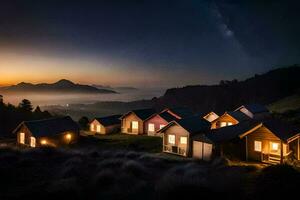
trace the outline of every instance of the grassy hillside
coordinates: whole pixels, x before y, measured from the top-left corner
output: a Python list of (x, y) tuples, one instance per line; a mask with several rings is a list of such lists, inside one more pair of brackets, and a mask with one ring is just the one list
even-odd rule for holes
[(300, 109), (300, 95), (296, 94), (298, 95), (293, 95), (282, 99), (275, 102), (269, 105), (268, 104), (268, 109), (273, 112), (282, 113), (283, 113), (287, 111), (296, 110)]

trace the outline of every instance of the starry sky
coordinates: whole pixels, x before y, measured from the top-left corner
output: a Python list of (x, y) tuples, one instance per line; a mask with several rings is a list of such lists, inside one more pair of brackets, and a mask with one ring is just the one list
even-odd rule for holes
[(22, 81), (35, 83), (42, 82), (53, 82), (63, 78), (69, 79), (75, 82), (90, 84), (102, 84), (115, 86), (158, 87), (174, 87), (195, 84), (212, 84), (217, 83), (222, 79), (242, 79), (281, 66), (299, 63), (300, 53), (300, 3), (292, 0), (265, 1), (255, 0), (102, 0), (0, 0), (0, 85), (15, 84)]

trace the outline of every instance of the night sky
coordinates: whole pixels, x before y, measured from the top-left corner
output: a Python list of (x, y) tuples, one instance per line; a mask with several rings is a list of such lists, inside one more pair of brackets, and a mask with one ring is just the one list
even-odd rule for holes
[(64, 77), (77, 82), (91, 84), (102, 84), (144, 87), (167, 87), (182, 86), (188, 84), (208, 84), (217, 83), (222, 79), (241, 79), (281, 66), (299, 63), (300, 53), (300, 1), (282, 0), (265, 1), (259, 0), (214, 0), (100, 0), (96, 1), (82, 0), (75, 1), (51, 0), (0, 0), (0, 85), (14, 84), (21, 81), (32, 82), (53, 82)]

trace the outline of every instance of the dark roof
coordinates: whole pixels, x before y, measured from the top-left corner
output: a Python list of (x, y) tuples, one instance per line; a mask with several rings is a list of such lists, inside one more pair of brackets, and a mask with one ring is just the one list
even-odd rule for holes
[(263, 105), (259, 104), (246, 104), (248, 105), (244, 105), (238, 108), (237, 110), (238, 110), (242, 107), (244, 107), (252, 113), (254, 114), (268, 112), (270, 111)]
[(94, 119), (96, 120), (104, 126), (109, 126), (119, 124), (121, 123), (120, 118), (123, 115), (110, 115), (112, 116), (108, 116), (97, 118)]
[(227, 142), (234, 139), (238, 138), (239, 136), (240, 135), (250, 130), (260, 124), (260, 122), (254, 121), (248, 121), (240, 123), (239, 123), (236, 125), (229, 126), (217, 129), (215, 129), (211, 130), (204, 135), (211, 141), (215, 143), (218, 143)]
[(121, 118), (123, 118), (128, 115), (128, 114), (133, 113), (138, 116), (141, 120), (145, 120), (151, 116), (152, 115), (156, 113), (157, 112), (153, 109), (141, 109), (137, 110), (133, 110), (122, 116)]
[(72, 118), (67, 116), (67, 117), (54, 118), (41, 120), (26, 121), (22, 122), (14, 132), (18, 131), (19, 128), (23, 125), (25, 125), (30, 131), (33, 135), (33, 136), (40, 137), (47, 136), (51, 136), (63, 133), (69, 131), (79, 132), (79, 127), (77, 123), (72, 120)]
[(159, 116), (160, 116), (168, 122), (170, 122), (177, 119), (177, 118), (169, 113), (170, 112), (165, 111), (159, 114)]
[(229, 115), (233, 117), (240, 122), (247, 121), (247, 120), (251, 120), (251, 118), (242, 112), (238, 111), (230, 111), (232, 112), (227, 112)]
[[(239, 138), (239, 136), (246, 132), (251, 130), (259, 125), (263, 125), (264, 126), (280, 139), (286, 142), (287, 140), (300, 133), (300, 130), (296, 127), (289, 124), (278, 119), (269, 119), (262, 121), (254, 121), (256, 120), (247, 121), (240, 123), (236, 125), (224, 127), (219, 129), (214, 129), (209, 131), (205, 134), (205, 138), (209, 139), (209, 141), (216, 143), (220, 143), (227, 142), (234, 139)], [(199, 140), (203, 139), (200, 136)]]
[(168, 108), (168, 110), (169, 110), (175, 114), (181, 117), (181, 118), (185, 118), (193, 116), (194, 114), (189, 108), (183, 107), (175, 107), (171, 108)]
[(203, 133), (209, 130), (210, 128), (210, 123), (203, 119), (197, 116), (198, 117), (193, 117), (185, 118), (178, 120), (176, 120), (176, 124), (177, 123), (185, 129), (191, 134)]
[(278, 119), (271, 118), (263, 121), (263, 125), (271, 131), (279, 138), (284, 141), (286, 141), (296, 135), (300, 133), (300, 129), (297, 127), (283, 121)]

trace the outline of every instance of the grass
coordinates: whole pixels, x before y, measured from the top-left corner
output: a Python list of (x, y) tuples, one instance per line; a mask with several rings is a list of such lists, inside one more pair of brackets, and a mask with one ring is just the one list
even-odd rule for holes
[(268, 109), (273, 112), (279, 113), (283, 113), (290, 110), (295, 110), (300, 109), (300, 95), (294, 95), (287, 97), (273, 103), (268, 106)]
[(99, 135), (92, 135), (88, 132), (85, 132), (81, 137), (78, 144), (74, 144), (73, 147), (78, 148), (95, 148), (101, 150), (125, 150), (142, 152), (153, 153), (160, 153), (162, 149), (162, 138), (158, 137), (135, 135), (119, 134), (103, 135), (97, 134)]

